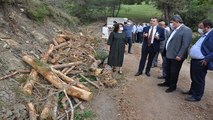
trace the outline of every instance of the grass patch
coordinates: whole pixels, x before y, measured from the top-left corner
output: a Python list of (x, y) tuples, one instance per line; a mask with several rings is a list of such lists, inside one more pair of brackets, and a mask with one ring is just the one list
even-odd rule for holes
[[(46, 4), (40, 2), (36, 3), (32, 2), (33, 5), (31, 5), (28, 7), (27, 8), (27, 14), (29, 18), (30, 16), (30, 18), (35, 20), (36, 21), (40, 22), (44, 20), (43, 19), (47, 16), (50, 16), (50, 12)], [(30, 2), (29, 4), (31, 4)]]
[(123, 5), (122, 4), (121, 9), (118, 16), (121, 17), (125, 17), (131, 19), (142, 20), (146, 22), (148, 22), (150, 18), (151, 17), (155, 16), (160, 18), (161, 15), (162, 17), (162, 13), (153, 6), (155, 5), (148, 4), (150, 5), (144, 4), (140, 5)]
[(74, 120), (92, 120), (93, 116), (94, 118), (94, 113), (90, 111), (85, 111), (82, 113), (75, 113), (74, 116)]

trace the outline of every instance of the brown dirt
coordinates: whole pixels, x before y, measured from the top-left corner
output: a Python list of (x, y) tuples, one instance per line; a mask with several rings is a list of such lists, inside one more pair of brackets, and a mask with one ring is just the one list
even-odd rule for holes
[[(137, 71), (140, 58), (141, 44), (133, 44), (133, 54), (125, 54), (124, 71), (123, 69), (124, 75), (120, 79), (119, 86), (115, 88), (111, 89), (106, 89), (100, 93), (100, 95), (93, 100), (92, 104), (92, 108), (96, 115), (96, 120), (213, 120), (213, 103), (212, 99), (213, 95), (213, 83), (212, 79), (213, 77), (213, 73), (209, 72), (206, 78), (206, 88), (205, 93), (203, 99), (199, 102), (188, 102), (184, 100), (186, 96), (180, 93), (183, 90), (188, 90), (190, 85), (189, 67), (190, 68), (189, 64), (186, 60), (182, 67), (179, 79), (177, 91), (170, 93), (165, 93), (166, 88), (158, 87), (157, 84), (164, 81), (156, 78), (161, 75), (160, 67), (153, 68), (151, 71), (151, 78), (144, 75), (137, 77), (133, 76)], [(161, 63), (161, 61), (158, 62)]]

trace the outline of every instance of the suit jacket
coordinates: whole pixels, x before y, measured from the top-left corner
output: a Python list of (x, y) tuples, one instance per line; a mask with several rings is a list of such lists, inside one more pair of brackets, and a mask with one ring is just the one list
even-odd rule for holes
[(208, 68), (209, 70), (213, 70), (213, 30), (210, 31), (210, 32), (206, 37), (201, 46), (201, 51), (204, 56), (205, 56), (204, 60), (208, 63)]
[(163, 50), (165, 46), (166, 41), (169, 37), (170, 33), (167, 29), (164, 29), (164, 35), (165, 39), (164, 40), (160, 42), (160, 49)]
[[(159, 39), (158, 40), (154, 38), (153, 45), (154, 50), (155, 52), (159, 52), (160, 50), (160, 41), (161, 41), (165, 40), (164, 33), (164, 29), (160, 28), (162, 27), (157, 26), (157, 28), (155, 29), (157, 29), (155, 34), (158, 33), (159, 35)], [(148, 37), (143, 37), (143, 44), (142, 49), (147, 49), (148, 47)], [(143, 29), (143, 35), (145, 33), (149, 33), (150, 26), (146, 27)]]
[(176, 59), (176, 56), (178, 56), (182, 58), (182, 60), (186, 59), (188, 55), (188, 49), (191, 43), (192, 39), (192, 30), (186, 26), (184, 25), (182, 25), (176, 32), (173, 37), (170, 41), (167, 48), (166, 53), (166, 57), (170, 59)]

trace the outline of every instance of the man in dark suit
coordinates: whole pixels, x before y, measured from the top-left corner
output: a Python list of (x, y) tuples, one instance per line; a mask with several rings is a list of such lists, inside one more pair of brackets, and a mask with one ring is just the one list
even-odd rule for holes
[(164, 29), (158, 26), (158, 19), (156, 17), (152, 17), (150, 21), (150, 26), (144, 28), (143, 31), (143, 38), (142, 53), (140, 62), (138, 72), (134, 75), (137, 76), (138, 76), (142, 74), (145, 66), (147, 56), (149, 55), (148, 60), (148, 62), (146, 68), (146, 72), (145, 72), (147, 76), (150, 76), (150, 71), (152, 64), (152, 62), (156, 53), (159, 52), (160, 48), (160, 41), (163, 41), (164, 39)]
[(165, 91), (168, 92), (172, 92), (175, 90), (176, 90), (179, 74), (180, 70), (182, 66), (183, 61), (187, 58), (188, 53), (188, 49), (191, 43), (192, 39), (192, 30), (183, 24), (183, 22), (182, 18), (178, 15), (174, 15), (171, 19), (170, 23), (172, 28), (174, 29), (170, 36), (166, 42), (164, 52), (165, 50), (166, 58), (166, 78), (164, 83), (161, 83), (157, 85), (160, 86), (166, 86), (170, 87)]
[(210, 20), (206, 19), (201, 22), (202, 23), (204, 27), (200, 33), (203, 33), (199, 40), (194, 44), (190, 50), (191, 63), (190, 70), (190, 74), (192, 82), (191, 83), (191, 87), (189, 91), (187, 92), (183, 92), (183, 94), (188, 94), (193, 96), (191, 96), (186, 98), (187, 101), (191, 101), (192, 102), (196, 101), (200, 101), (204, 93), (205, 83), (205, 77), (207, 73), (207, 70), (213, 70), (213, 32), (212, 27), (213, 29), (213, 24)]

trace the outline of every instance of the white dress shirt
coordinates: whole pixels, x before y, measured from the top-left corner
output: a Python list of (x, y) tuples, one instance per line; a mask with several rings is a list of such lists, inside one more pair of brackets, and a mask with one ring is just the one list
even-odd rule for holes
[(134, 25), (133, 26), (132, 32), (135, 33), (137, 32), (137, 27), (138, 26)]
[(153, 31), (152, 36), (151, 44), (153, 44), (155, 35), (157, 30), (157, 26), (152, 26), (150, 26), (149, 33), (149, 38), (151, 33), (152, 27), (153, 27)]
[(143, 26), (142, 25), (138, 25), (137, 28), (137, 32), (143, 32)]
[(190, 57), (193, 59), (204, 59), (204, 56), (201, 51), (201, 46), (206, 37), (209, 33), (211, 30), (210, 31), (202, 35), (198, 41), (194, 44), (190, 50)]
[(166, 51), (168, 46), (168, 45), (171, 40), (175, 34), (176, 32), (183, 24), (182, 24), (174, 30), (169, 37), (166, 44)]

